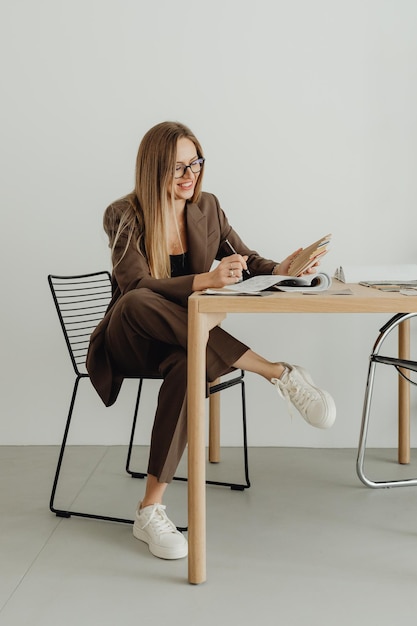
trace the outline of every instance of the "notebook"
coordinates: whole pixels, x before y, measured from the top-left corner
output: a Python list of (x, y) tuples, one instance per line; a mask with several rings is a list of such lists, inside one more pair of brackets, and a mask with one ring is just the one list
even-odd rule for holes
[(298, 276), (304, 272), (310, 267), (315, 264), (318, 259), (328, 253), (328, 245), (331, 239), (331, 234), (328, 234), (307, 247), (302, 249), (293, 260), (290, 265), (288, 273), (292, 276)]

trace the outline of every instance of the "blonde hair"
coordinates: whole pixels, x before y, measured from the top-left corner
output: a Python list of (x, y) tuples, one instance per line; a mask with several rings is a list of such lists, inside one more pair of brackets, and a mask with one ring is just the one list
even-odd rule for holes
[[(139, 252), (147, 257), (151, 275), (156, 278), (170, 277), (170, 263), (167, 242), (167, 227), (169, 211), (173, 210), (174, 197), (173, 192), (177, 147), (178, 140), (182, 138), (190, 139), (194, 143), (198, 157), (203, 157), (203, 152), (200, 144), (189, 128), (179, 122), (163, 122), (151, 128), (144, 136), (139, 147), (136, 164), (135, 189), (124, 198), (123, 209), (119, 217), (116, 211), (106, 212), (104, 223), (104, 228), (109, 238), (109, 243), (113, 256), (113, 262), (117, 265), (122, 260), (132, 239)], [(200, 198), (202, 183), (202, 174), (199, 175), (191, 202), (196, 202)], [(119, 258), (115, 258), (116, 247), (122, 235), (126, 238), (126, 243)]]

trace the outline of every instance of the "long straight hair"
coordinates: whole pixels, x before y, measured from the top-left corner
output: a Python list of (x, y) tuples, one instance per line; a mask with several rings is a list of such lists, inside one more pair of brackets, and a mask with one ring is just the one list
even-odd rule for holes
[[(190, 139), (195, 145), (198, 158), (203, 157), (202, 147), (195, 136), (187, 126), (177, 122), (163, 122), (151, 128), (144, 136), (139, 147), (136, 163), (135, 188), (125, 199), (124, 208), (118, 220), (118, 224), (114, 224), (115, 212), (107, 212), (104, 221), (104, 228), (109, 237), (109, 244), (113, 254), (113, 262), (117, 265), (122, 259), (132, 241), (140, 253), (146, 255), (151, 274), (154, 278), (165, 278), (170, 276), (170, 265), (168, 249), (167, 227), (169, 211), (174, 210), (174, 175), (178, 140), (182, 138)], [(202, 171), (197, 180), (191, 202), (196, 202), (200, 198), (202, 183)], [(122, 235), (126, 240), (126, 244), (121, 254), (115, 259), (116, 246)]]

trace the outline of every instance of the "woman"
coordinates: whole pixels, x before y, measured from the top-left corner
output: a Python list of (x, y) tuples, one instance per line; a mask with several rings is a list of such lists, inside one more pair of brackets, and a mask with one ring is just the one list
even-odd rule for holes
[[(215, 196), (201, 191), (204, 165), (203, 149), (197, 139), (187, 127), (179, 123), (163, 122), (150, 129), (143, 138), (137, 155), (135, 188), (133, 192), (109, 206), (105, 212), (104, 225), (112, 252), (113, 272), (113, 296), (106, 315), (91, 337), (87, 366), (93, 384), (107, 407), (116, 401), (124, 376), (153, 372), (163, 377), (152, 433), (145, 495), (138, 506), (133, 531), (135, 537), (147, 543), (151, 552), (160, 558), (175, 559), (187, 556), (187, 541), (167, 517), (162, 501), (167, 484), (172, 480), (186, 444), (187, 303), (188, 297), (195, 291), (228, 286), (241, 280), (247, 270), (252, 275), (277, 273), (285, 275), (297, 251), (280, 263), (263, 258), (245, 245), (230, 225)], [(269, 362), (219, 327), (210, 330), (207, 351), (207, 379), (212, 381), (235, 368), (257, 373), (275, 385), (279, 394), (287, 399), (312, 426), (327, 428), (333, 424), (336, 412), (333, 399), (328, 393), (315, 387), (308, 373), (302, 368), (279, 362)], [(218, 265), (212, 270), (213, 260), (219, 260)]]

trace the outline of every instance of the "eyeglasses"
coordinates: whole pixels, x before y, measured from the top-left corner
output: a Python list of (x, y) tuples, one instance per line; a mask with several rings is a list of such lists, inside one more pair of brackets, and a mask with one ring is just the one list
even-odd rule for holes
[(201, 170), (205, 161), (205, 158), (199, 158), (194, 161), (188, 165), (181, 164), (177, 163), (175, 167), (175, 173), (174, 178), (181, 178), (185, 175), (188, 168), (195, 174), (199, 173)]

